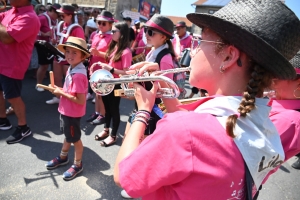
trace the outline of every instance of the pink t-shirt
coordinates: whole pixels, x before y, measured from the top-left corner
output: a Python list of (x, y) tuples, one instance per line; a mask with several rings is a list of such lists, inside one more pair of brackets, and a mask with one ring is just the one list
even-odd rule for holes
[(146, 200), (169, 200), (167, 199), (177, 200), (181, 199), (188, 200), (192, 200), (199, 199), (203, 200), (222, 199), (245, 199), (245, 171), (243, 158), (233, 139), (229, 137), (223, 127), (213, 115), (190, 112), (177, 112), (170, 114), (166, 114), (163, 119), (158, 122), (155, 132), (144, 140), (136, 150), (119, 163), (120, 173), (120, 181), (121, 185), (131, 197), (142, 197)]
[[(172, 69), (174, 68), (173, 64), (173, 60), (171, 54), (169, 54), (165, 55), (161, 60), (160, 65), (160, 70), (165, 70)], [(165, 74), (167, 75), (163, 75), (173, 80), (173, 74)]]
[[(126, 48), (122, 53), (121, 59), (119, 61), (115, 62), (113, 61), (113, 57), (116, 52), (116, 49), (110, 56), (110, 60), (108, 64), (109, 65), (116, 69), (123, 70), (127, 69), (131, 66), (132, 58), (132, 53), (129, 48)], [(114, 73), (113, 75), (115, 78), (119, 78), (119, 75)]]
[[(76, 103), (71, 101), (65, 97), (61, 96), (59, 105), (58, 110), (60, 113), (66, 116), (73, 117), (81, 117), (85, 115), (86, 109), (86, 102), (82, 105)], [(74, 96), (77, 94), (87, 94), (88, 82), (87, 78), (84, 74), (76, 73), (72, 75), (72, 82), (68, 89), (66, 83), (64, 84), (63, 89), (64, 92), (70, 94)]]
[[(270, 118), (276, 127), (280, 135), (280, 137), (285, 154), (285, 161), (289, 159), (294, 156), (300, 152), (300, 112), (295, 110), (300, 110), (300, 100), (273, 100), (272, 105), (272, 109), (270, 113)], [(277, 171), (279, 167), (270, 172), (268, 176)], [(268, 178), (267, 176), (264, 181), (265, 182)]]
[[(69, 36), (77, 37), (81, 38), (85, 40), (84, 30), (83, 30), (81, 26), (76, 26), (70, 31), (70, 35)], [(67, 32), (67, 27), (68, 29), (69, 25), (65, 23), (61, 26), (63, 26), (63, 28), (62, 32), (65, 33)], [(69, 65), (67, 61), (61, 61), (60, 64), (65, 65)], [(66, 42), (68, 38), (69, 37), (65, 38), (64, 37), (62, 44), (66, 43)], [(59, 43), (59, 39), (58, 37), (58, 41)]]
[(27, 71), (30, 61), (35, 40), (40, 28), (40, 23), (38, 18), (31, 5), (18, 8), (14, 7), (6, 12), (0, 13), (0, 21), (3, 26), (6, 27), (7, 33), (17, 41), (10, 44), (4, 44), (0, 41), (0, 74), (4, 75), (8, 77), (20, 80), (24, 78), (25, 72)]
[[(40, 30), (41, 32), (46, 33), (50, 31), (52, 31), (49, 25), (49, 23), (48, 19), (44, 14), (40, 14), (38, 17), (40, 21), (41, 25)], [(50, 41), (50, 37), (44, 36), (37, 36), (37, 40), (44, 40), (49, 42)], [(50, 16), (48, 15), (50, 19), (52, 27), (56, 25), (56, 21), (52, 20)]]
[(189, 36), (181, 40), (180, 41), (180, 52), (178, 52), (176, 51), (177, 47), (176, 49), (177, 42), (178, 42), (176, 37), (174, 38), (172, 42), (174, 49), (175, 50), (177, 55), (181, 55), (181, 53), (184, 49), (192, 47), (191, 46), (192, 36), (189, 35)]
[[(92, 46), (90, 47), (94, 48), (98, 49), (97, 50), (102, 52), (106, 52), (112, 39), (112, 35), (110, 34), (102, 34), (98, 33), (93, 37)], [(90, 65), (89, 67), (93, 64), (100, 61), (100, 62), (107, 63), (105, 59), (106, 58), (104, 58), (97, 56), (91, 56), (90, 61)], [(100, 67), (102, 66), (96, 65), (94, 69), (94, 71), (95, 71), (102, 68)]]

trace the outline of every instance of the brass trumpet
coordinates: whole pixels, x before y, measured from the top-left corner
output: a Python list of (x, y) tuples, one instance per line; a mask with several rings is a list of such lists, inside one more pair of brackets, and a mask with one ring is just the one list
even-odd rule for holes
[[(127, 83), (136, 82), (159, 81), (164, 81), (170, 87), (166, 88), (159, 88), (156, 95), (157, 98), (177, 98), (180, 94), (179, 88), (174, 81), (167, 77), (163, 76), (163, 75), (172, 73), (176, 73), (189, 71), (191, 70), (190, 66), (185, 68), (178, 68), (174, 69), (157, 71), (150, 74), (147, 72), (144, 73), (143, 76), (137, 76), (137, 74), (131, 75), (125, 75), (120, 78), (114, 78), (112, 74), (108, 71), (103, 69), (96, 70), (91, 76), (89, 81), (92, 89), (96, 94), (103, 96), (110, 94), (114, 89), (115, 84), (121, 84), (122, 90), (115, 90), (115, 96), (120, 96), (133, 97), (135, 92), (135, 88), (129, 88)], [(98, 62), (94, 64), (99, 64)]]
[(1, 4), (0, 2), (0, 10), (5, 10), (6, 8), (6, 0), (0, 0)]

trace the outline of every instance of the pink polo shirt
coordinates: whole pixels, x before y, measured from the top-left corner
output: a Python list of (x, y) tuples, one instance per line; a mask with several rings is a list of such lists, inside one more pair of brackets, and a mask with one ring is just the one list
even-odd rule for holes
[[(282, 145), (284, 149), (285, 155), (285, 161), (289, 159), (294, 156), (300, 152), (300, 112), (295, 110), (300, 110), (300, 100), (273, 100), (272, 105), (272, 109), (270, 113), (270, 118), (276, 127), (280, 135)], [(278, 168), (272, 171), (269, 175), (277, 171)], [(268, 178), (266, 176), (264, 183)]]
[[(122, 53), (121, 59), (119, 61), (115, 62), (113, 61), (113, 57), (116, 52), (116, 49), (110, 56), (110, 60), (108, 64), (109, 65), (116, 69), (123, 70), (127, 69), (131, 66), (132, 58), (132, 53), (130, 49), (128, 48), (126, 48)], [(119, 78), (119, 75), (114, 73), (113, 75), (115, 78)]]
[[(127, 157), (120, 162), (119, 166), (120, 172), (119, 176), (121, 185), (132, 198), (141, 197), (145, 200), (172, 200), (193, 200), (197, 199), (206, 200), (233, 199), (245, 199), (245, 171), (243, 158), (233, 139), (228, 136), (222, 126), (214, 116), (210, 114), (202, 114), (191, 111), (187, 112), (179, 111), (171, 114), (167, 114), (158, 123), (155, 132), (149, 136)], [(203, 101), (208, 101), (211, 99), (207, 99)]]
[(28, 68), (30, 61), (35, 40), (40, 28), (40, 23), (38, 18), (31, 5), (18, 8), (14, 7), (6, 12), (0, 13), (0, 21), (2, 25), (6, 28), (8, 34), (15, 39), (15, 42), (8, 44), (4, 44), (0, 41), (0, 74), (4, 75), (8, 77), (20, 80), (24, 78), (25, 73)]
[[(51, 31), (51, 27), (49, 26), (49, 22), (47, 17), (43, 14), (40, 14), (38, 17), (40, 21), (41, 26), (40, 29), (41, 32), (46, 33), (50, 31)], [(37, 36), (37, 39), (40, 40), (44, 40), (49, 42), (50, 41), (50, 37), (44, 36)], [(50, 17), (51, 25), (54, 26), (56, 25), (56, 21), (51, 19), (52, 18), (48, 15)]]
[[(92, 45), (91, 48), (95, 48), (99, 51), (104, 52), (107, 50), (112, 39), (112, 34), (102, 34), (99, 33), (95, 34), (92, 41)], [(97, 62), (101, 62), (106, 63), (108, 62), (104, 58), (97, 56), (91, 56), (90, 61), (90, 65), (89, 67), (93, 64)], [(99, 69), (101, 68), (98, 64), (96, 67), (95, 65), (94, 71)]]
[[(86, 102), (82, 105), (76, 103), (71, 101), (65, 97), (61, 96), (58, 111), (62, 114), (66, 116), (73, 117), (81, 117), (85, 115), (86, 109)], [(77, 74), (72, 75), (72, 82), (68, 89), (65, 83), (63, 89), (64, 92), (70, 94), (74, 96), (77, 94), (87, 94), (88, 82), (87, 77), (84, 75), (79, 73), (75, 73)]]

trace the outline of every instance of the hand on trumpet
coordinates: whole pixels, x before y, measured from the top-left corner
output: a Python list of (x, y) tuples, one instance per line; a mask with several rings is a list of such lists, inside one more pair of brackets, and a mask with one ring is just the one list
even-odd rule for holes
[(154, 81), (156, 82), (153, 82), (153, 86), (151, 90), (149, 91), (148, 91), (141, 85), (137, 83), (133, 83), (133, 88), (134, 86), (135, 91), (134, 95), (137, 103), (138, 109), (139, 110), (146, 110), (150, 112), (151, 112), (152, 109), (155, 102), (156, 94), (159, 87), (158, 82)]
[(138, 71), (138, 75), (141, 76), (146, 72), (150, 73), (151, 72), (159, 71), (160, 69), (158, 63), (150, 62), (146, 62), (147, 61), (143, 62), (140, 62), (135, 64), (131, 66), (127, 72), (127, 74), (136, 74)]

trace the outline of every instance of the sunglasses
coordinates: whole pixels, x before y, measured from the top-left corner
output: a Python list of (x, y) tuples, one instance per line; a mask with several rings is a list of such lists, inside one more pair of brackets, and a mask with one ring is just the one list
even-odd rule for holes
[(39, 9), (39, 11), (43, 12), (47, 11), (44, 9)]
[(191, 48), (190, 54), (192, 57), (195, 56), (195, 55), (198, 51), (200, 47), (200, 44), (203, 42), (214, 43), (221, 44), (225, 44), (222, 42), (216, 41), (212, 41), (204, 40), (200, 37), (194, 36), (191, 41), (191, 46), (190, 50)]
[(152, 30), (153, 29), (144, 28), (144, 33), (146, 33), (151, 37), (155, 35), (156, 33), (160, 33), (160, 32)]
[(112, 34), (117, 33), (115, 32), (120, 32), (120, 30), (111, 30)]
[(101, 26), (106, 26), (107, 23), (103, 21), (99, 21), (97, 22), (99, 26), (103, 25)]

